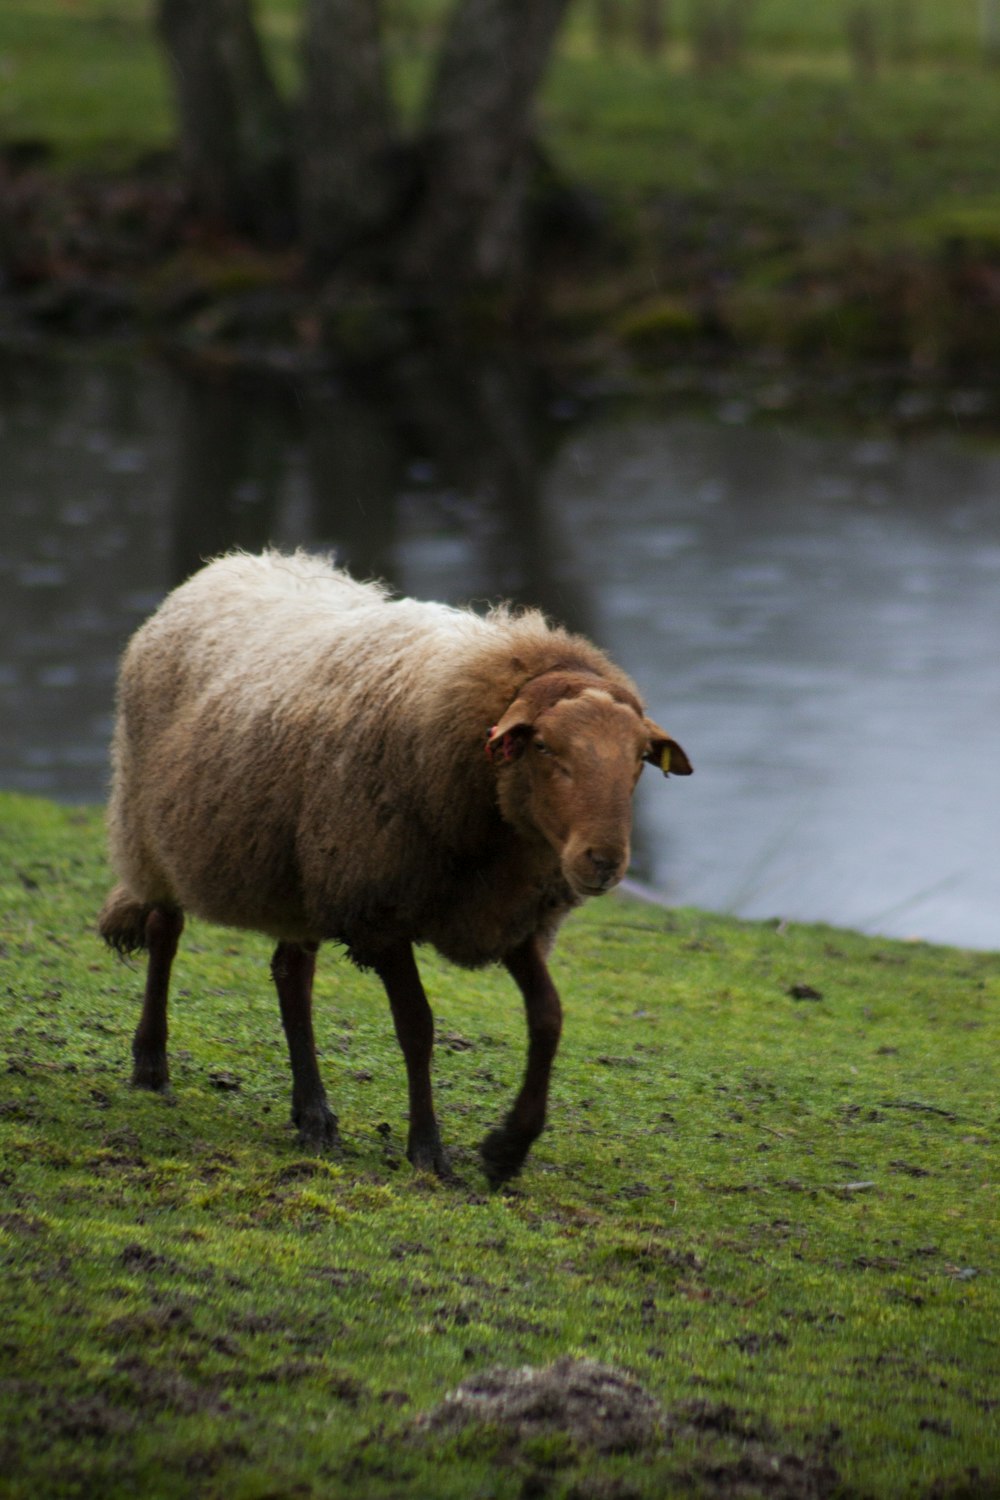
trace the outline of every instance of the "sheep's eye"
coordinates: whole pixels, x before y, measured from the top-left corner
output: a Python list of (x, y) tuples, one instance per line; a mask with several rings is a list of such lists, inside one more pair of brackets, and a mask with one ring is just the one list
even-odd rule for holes
[(539, 737), (534, 739), (534, 746), (541, 754), (551, 754), (551, 752), (544, 740)]

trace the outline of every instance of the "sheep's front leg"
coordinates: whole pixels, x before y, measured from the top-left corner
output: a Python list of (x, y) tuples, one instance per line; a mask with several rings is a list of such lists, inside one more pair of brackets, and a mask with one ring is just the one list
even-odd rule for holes
[(167, 1052), (167, 1016), (170, 973), (184, 923), (183, 913), (179, 908), (155, 907), (146, 915), (144, 937), (149, 956), (142, 1012), (133, 1040), (133, 1086), (155, 1090), (165, 1090), (169, 1083)]
[(328, 1105), (316, 1058), (312, 1021), (312, 989), (317, 945), (281, 942), (274, 952), (271, 968), (278, 995), (282, 1021), (287, 1041), (293, 1078), (292, 1103), (292, 1118), (303, 1144), (320, 1147), (336, 1143), (338, 1139), (337, 1120)]
[(526, 1069), (521, 1089), (503, 1124), (488, 1134), (480, 1146), (480, 1153), (490, 1185), (496, 1189), (520, 1171), (531, 1145), (544, 1128), (551, 1070), (561, 1034), (562, 1010), (559, 996), (549, 974), (539, 939), (534, 936), (505, 956), (505, 965), (521, 991), (525, 1002), (529, 1041)]
[(434, 1036), (433, 1016), (424, 991), (410, 942), (402, 942), (381, 956), (374, 966), (385, 987), (391, 1008), (396, 1032), (404, 1057), (407, 1073), (409, 1097), (409, 1130), (407, 1155), (414, 1168), (432, 1172), (442, 1177), (450, 1176), (450, 1166), (441, 1142), (433, 1104), (430, 1068)]

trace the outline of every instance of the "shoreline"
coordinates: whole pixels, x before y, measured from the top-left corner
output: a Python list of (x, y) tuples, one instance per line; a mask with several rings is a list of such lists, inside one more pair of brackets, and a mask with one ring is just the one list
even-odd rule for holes
[[(823, 932), (855, 941), (958, 955), (967, 954), (977, 960), (1000, 956), (1000, 941), (993, 946), (963, 944), (921, 935), (901, 936), (834, 924), (819, 917), (802, 918), (793, 916), (748, 917), (706, 907), (696, 907), (669, 899), (664, 892), (631, 875), (627, 875), (610, 895), (638, 908), (646, 907), (670, 917), (693, 921), (703, 921), (771, 932), (781, 938), (792, 932)], [(0, 834), (7, 818), (14, 826), (35, 813), (36, 821), (46, 812), (59, 815), (71, 824), (75, 821), (82, 826), (104, 818), (104, 803), (97, 801), (66, 802), (45, 795), (0, 788)], [(615, 903), (593, 899), (583, 903), (583, 910), (615, 910)], [(236, 934), (239, 929), (218, 929)], [(213, 924), (199, 922), (207, 929)]]

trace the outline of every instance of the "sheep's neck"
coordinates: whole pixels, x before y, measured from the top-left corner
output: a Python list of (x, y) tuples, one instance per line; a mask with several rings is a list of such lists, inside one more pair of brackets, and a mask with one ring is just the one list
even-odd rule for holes
[(564, 915), (578, 902), (562, 876), (557, 856), (542, 842), (527, 841), (506, 828), (487, 859), (463, 865), (454, 883), (451, 900), (439, 904), (429, 916), (421, 936), (456, 963), (474, 965), (500, 960), (512, 949), (536, 932), (549, 940)]

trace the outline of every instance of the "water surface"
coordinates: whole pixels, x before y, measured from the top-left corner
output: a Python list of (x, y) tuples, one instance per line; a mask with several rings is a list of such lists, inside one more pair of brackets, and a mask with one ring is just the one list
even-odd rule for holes
[(116, 656), (132, 628), (201, 558), (232, 544), (332, 547), (362, 575), (379, 574), (407, 593), (459, 602), (505, 596), (532, 600), (599, 641), (638, 679), (655, 717), (686, 746), (698, 770), (689, 781), (644, 776), (638, 804), (635, 873), (671, 900), (752, 916), (823, 920), (879, 932), (993, 947), (1000, 945), (1000, 503), (1000, 453), (952, 430), (902, 437), (734, 422), (732, 409), (700, 416), (603, 404), (585, 412), (504, 363), (473, 369), (421, 354), (376, 384), (265, 388), (187, 381), (151, 364), (0, 365), (0, 785), (76, 801), (103, 796)]

